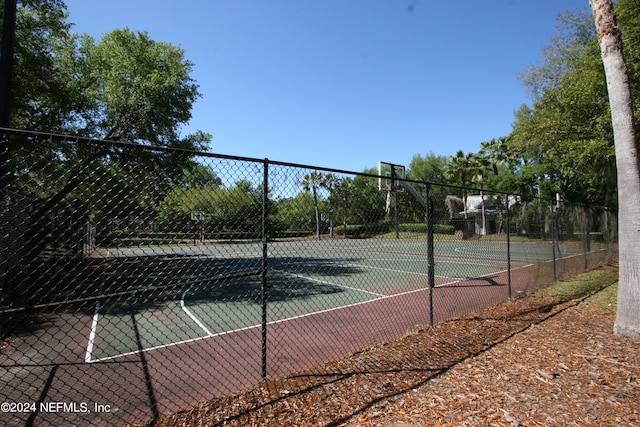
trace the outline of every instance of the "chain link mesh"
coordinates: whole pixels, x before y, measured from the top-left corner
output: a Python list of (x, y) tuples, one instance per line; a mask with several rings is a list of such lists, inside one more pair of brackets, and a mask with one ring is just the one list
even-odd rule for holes
[(481, 189), (466, 189), (401, 179), (393, 192), (379, 191), (379, 176), (260, 160), (74, 138), (30, 132), (3, 130), (3, 143), (7, 154), (2, 179), (0, 268), (1, 398), (9, 404), (0, 415), (4, 425), (110, 425), (149, 420), (214, 397), (227, 395), (266, 379), (276, 378), (404, 335), (464, 313), (508, 300), (617, 257), (615, 214), (604, 208), (533, 199)]

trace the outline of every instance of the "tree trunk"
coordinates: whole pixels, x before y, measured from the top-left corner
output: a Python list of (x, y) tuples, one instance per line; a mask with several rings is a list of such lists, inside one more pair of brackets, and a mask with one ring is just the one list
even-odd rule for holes
[(628, 75), (623, 57), (621, 37), (616, 23), (612, 0), (590, 0), (598, 35), (608, 88), (616, 154), (619, 216), (619, 277), (617, 313), (614, 331), (617, 335), (632, 337), (640, 337), (640, 247), (637, 243), (640, 239), (640, 216), (637, 211), (640, 206), (640, 169), (638, 155), (638, 147), (633, 123), (634, 119)]

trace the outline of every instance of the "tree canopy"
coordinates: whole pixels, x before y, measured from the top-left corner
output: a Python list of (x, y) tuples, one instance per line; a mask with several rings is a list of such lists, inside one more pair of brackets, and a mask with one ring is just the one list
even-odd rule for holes
[(197, 85), (190, 75), (195, 64), (185, 59), (183, 49), (168, 43), (153, 41), (146, 32), (135, 32), (128, 29), (115, 29), (97, 41), (85, 34), (73, 34), (64, 2), (60, 0), (34, 0), (22, 2), (17, 12), (14, 79), (12, 91), (12, 127), (126, 142), (201, 150), (206, 149), (211, 136), (199, 131), (182, 137), (179, 129), (190, 121), (192, 106), (201, 95)]
[[(513, 131), (509, 139), (510, 147), (527, 161), (520, 171), (531, 173), (549, 184), (541, 188), (543, 196), (550, 197), (553, 192), (558, 192), (567, 200), (595, 203), (615, 207), (615, 156), (606, 82), (593, 20), (588, 10), (562, 13), (559, 17), (557, 34), (544, 51), (542, 64), (529, 67), (520, 77), (532, 96), (532, 106), (523, 106), (517, 111)], [(640, 2), (636, 0), (621, 0), (615, 5), (621, 12), (620, 28), (630, 41), (625, 53), (636, 70), (632, 78), (632, 89), (637, 95), (640, 88), (640, 77), (636, 69), (640, 58), (637, 46), (638, 28), (640, 24)], [(636, 114), (640, 113), (637, 103), (635, 107)]]

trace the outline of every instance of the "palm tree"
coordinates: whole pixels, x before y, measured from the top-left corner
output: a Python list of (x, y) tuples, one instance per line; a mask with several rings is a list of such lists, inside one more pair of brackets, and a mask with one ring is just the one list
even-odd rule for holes
[(490, 165), (490, 161), (488, 158), (478, 154), (473, 156), (469, 161), (469, 169), (472, 175), (472, 182), (476, 184), (480, 187), (481, 202), (482, 218), (482, 230), (481, 234), (486, 236), (486, 217), (484, 196), (483, 187), (484, 180), (484, 176)]
[(617, 335), (640, 338), (640, 247), (637, 243), (640, 236), (640, 217), (637, 211), (640, 204), (640, 164), (637, 141), (634, 126), (634, 114), (628, 75), (623, 55), (622, 43), (611, 0), (590, 0), (598, 35), (607, 83), (615, 144), (618, 186), (619, 264), (619, 278), (617, 310), (614, 331)]
[(506, 143), (506, 138), (495, 138), (487, 142), (482, 142), (480, 153), (486, 156), (490, 161), (492, 170), (494, 175), (498, 175), (498, 167), (504, 164), (510, 160), (510, 151)]
[(474, 155), (472, 152), (466, 154), (460, 149), (455, 156), (450, 156), (449, 160), (445, 166), (445, 176), (454, 182), (457, 178), (462, 188), (462, 198), (464, 206), (464, 218), (467, 219), (467, 194), (466, 190), (467, 184), (467, 180), (470, 170), (470, 162)]
[(352, 178), (343, 178), (336, 181), (334, 189), (332, 193), (336, 201), (342, 202), (342, 215), (343, 235), (346, 239), (347, 233), (347, 220), (349, 213), (349, 204), (351, 195), (353, 191), (354, 182)]
[(329, 227), (330, 233), (330, 237), (334, 238), (334, 218), (333, 199), (332, 197), (333, 191), (340, 181), (335, 174), (329, 173), (324, 175), (321, 182), (321, 186), (329, 191), (329, 195), (328, 199), (329, 203), (329, 216), (330, 222)]
[(318, 192), (319, 188), (323, 185), (324, 179), (323, 174), (317, 171), (313, 171), (303, 177), (302, 185), (305, 191), (309, 192), (313, 195), (314, 204), (316, 227), (316, 235), (319, 241), (321, 237), (320, 232), (320, 216), (318, 202)]

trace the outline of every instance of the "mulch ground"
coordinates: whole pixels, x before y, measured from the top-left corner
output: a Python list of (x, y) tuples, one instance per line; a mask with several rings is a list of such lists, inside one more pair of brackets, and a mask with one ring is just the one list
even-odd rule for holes
[[(613, 336), (615, 286), (604, 287), (596, 296), (556, 296), (553, 287), (490, 309), (454, 319), (424, 330), (418, 330), (396, 341), (371, 347), (366, 350), (294, 375), (270, 381), (236, 395), (213, 400), (174, 414), (162, 416), (155, 426), (338, 426), (376, 426), (399, 425), (432, 426), (640, 426), (640, 341)], [(604, 273), (617, 274), (617, 266), (607, 266)]]

